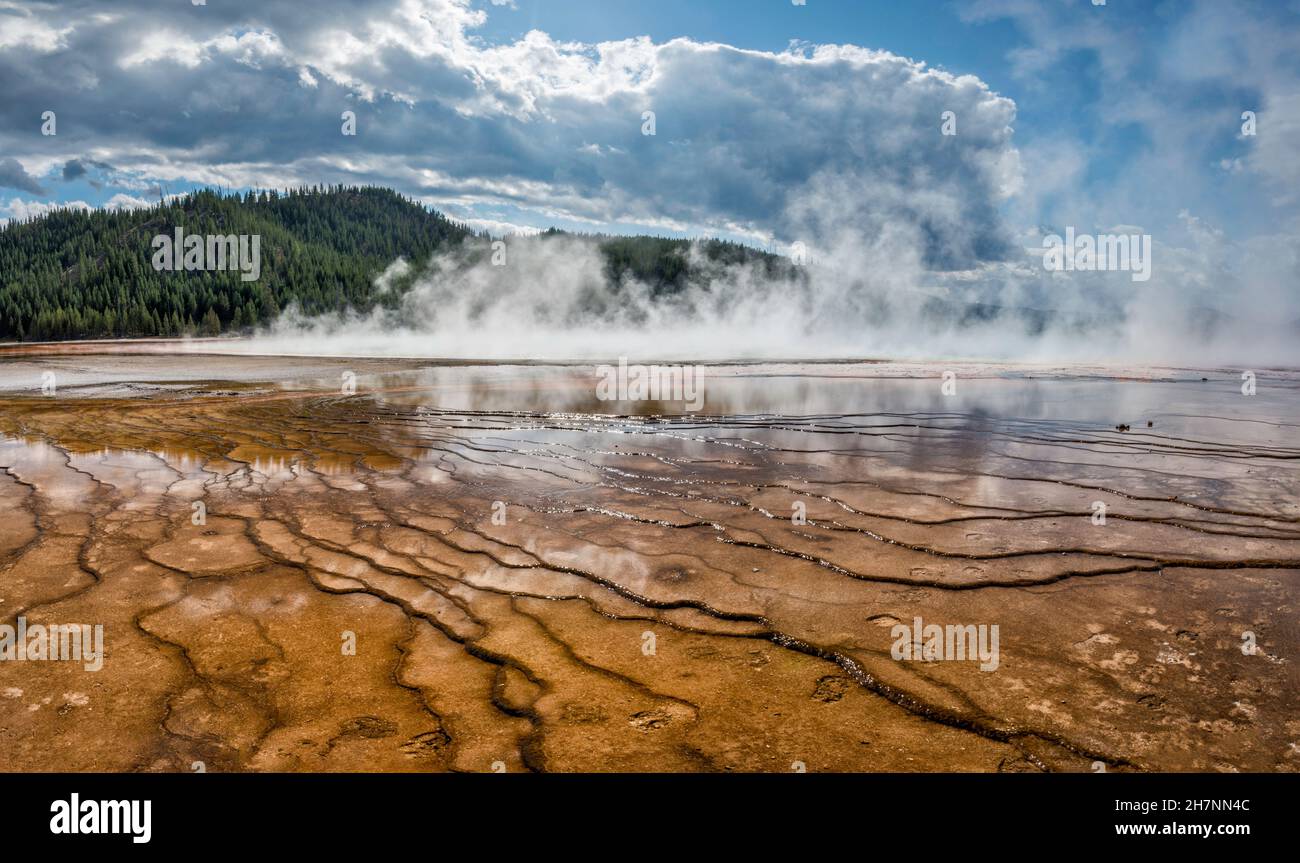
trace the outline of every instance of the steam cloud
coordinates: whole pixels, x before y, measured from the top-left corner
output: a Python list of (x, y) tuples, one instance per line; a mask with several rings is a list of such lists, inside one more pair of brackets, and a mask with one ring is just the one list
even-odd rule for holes
[[(772, 278), (760, 264), (722, 265), (707, 259), (695, 245), (688, 251), (691, 267), (704, 276), (678, 294), (660, 295), (636, 279), (611, 280), (596, 242), (573, 236), (515, 236), (507, 240), (507, 264), (495, 267), (488, 256), (460, 249), (435, 258), (392, 309), (308, 318), (291, 309), (239, 349), (260, 353), (496, 359), (597, 359), (623, 356), (658, 359), (858, 358), (862, 357), (1003, 359), (1030, 362), (1072, 361), (1190, 365), (1292, 362), (1298, 328), (1288, 301), (1297, 258), (1240, 248), (1207, 231), (1193, 251), (1156, 245), (1152, 279), (1135, 284), (1126, 272), (1054, 273), (1044, 271), (1040, 245), (1028, 243), (1017, 258), (952, 273), (926, 267), (924, 230), (901, 221), (866, 240), (845, 231), (830, 248), (811, 247), (799, 279)], [(400, 259), (376, 280), (382, 292), (412, 268)]]

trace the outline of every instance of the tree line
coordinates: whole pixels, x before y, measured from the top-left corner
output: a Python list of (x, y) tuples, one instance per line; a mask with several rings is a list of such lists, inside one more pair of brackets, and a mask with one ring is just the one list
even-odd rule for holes
[[(449, 249), (479, 246), (486, 254), (492, 239), (386, 188), (334, 186), (236, 193), (202, 190), (144, 209), (107, 211), (63, 208), (0, 228), (0, 338), (32, 341), (119, 337), (171, 337), (248, 331), (271, 320), (293, 303), (308, 316), (351, 309), (367, 312), (379, 304), (395, 306), (432, 255)], [(188, 270), (158, 271), (152, 266), (152, 239), (159, 234), (171, 234), (177, 225), (190, 235), (260, 235), (261, 271), (258, 281), (244, 282), (239, 271)], [(660, 292), (681, 291), (692, 279), (686, 239), (593, 236), (587, 238), (600, 244), (610, 279), (638, 278)], [(770, 273), (790, 272), (788, 260), (735, 243), (708, 239), (699, 245), (707, 261), (722, 263), (756, 262)], [(406, 275), (391, 280), (387, 290), (376, 290), (374, 279), (399, 256), (414, 264)]]

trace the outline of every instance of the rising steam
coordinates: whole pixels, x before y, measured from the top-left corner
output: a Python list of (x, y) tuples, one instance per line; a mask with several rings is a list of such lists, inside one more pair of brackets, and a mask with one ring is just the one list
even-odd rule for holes
[[(272, 354), (552, 360), (626, 357), (701, 360), (778, 358), (966, 358), (1040, 362), (1073, 361), (1199, 365), (1240, 362), (1281, 363), (1292, 361), (1296, 328), (1286, 280), (1296, 262), (1256, 256), (1249, 270), (1236, 272), (1223, 261), (1233, 250), (1157, 248), (1151, 281), (1135, 284), (1126, 272), (1048, 273), (1042, 269), (1041, 252), (1030, 242), (1010, 260), (983, 264), (975, 269), (943, 272), (926, 266), (922, 230), (904, 223), (881, 225), (870, 241), (845, 230), (827, 247), (810, 246), (809, 259), (794, 275), (771, 276), (760, 263), (720, 265), (692, 246), (687, 254), (694, 279), (679, 293), (663, 294), (634, 279), (610, 277), (597, 241), (563, 234), (507, 238), (504, 263), (494, 264), (479, 240), (433, 258), (419, 273), (399, 259), (376, 280), (379, 294), (394, 294), (389, 304), (367, 312), (307, 318), (293, 308), (237, 349)], [(412, 277), (411, 288), (397, 297), (395, 280)]]

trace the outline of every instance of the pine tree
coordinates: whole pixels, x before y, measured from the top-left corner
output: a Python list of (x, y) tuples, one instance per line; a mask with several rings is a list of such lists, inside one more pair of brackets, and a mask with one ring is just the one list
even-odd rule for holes
[(201, 335), (208, 336), (215, 336), (220, 334), (221, 330), (221, 323), (214, 308), (209, 308), (202, 321), (201, 328)]

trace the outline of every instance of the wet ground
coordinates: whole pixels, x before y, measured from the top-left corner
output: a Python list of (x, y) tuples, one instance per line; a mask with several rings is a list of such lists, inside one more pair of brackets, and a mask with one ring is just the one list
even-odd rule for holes
[[(1300, 625), (1300, 374), (1257, 369), (1255, 395), (1243, 395), (1241, 371), (881, 363), (780, 363), (707, 367), (703, 411), (683, 417), (676, 402), (599, 402), (593, 366), (436, 364), (426, 361), (96, 354), (83, 350), (0, 351), (0, 610), (4, 622), (102, 624), (106, 654), (99, 672), (75, 662), (0, 661), (0, 765), (7, 770), (907, 771), (1294, 770), (1300, 767)], [(996, 669), (967, 658), (896, 659), (895, 625), (998, 627)]]

